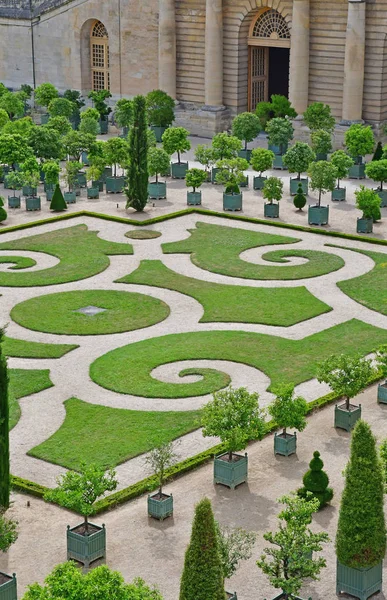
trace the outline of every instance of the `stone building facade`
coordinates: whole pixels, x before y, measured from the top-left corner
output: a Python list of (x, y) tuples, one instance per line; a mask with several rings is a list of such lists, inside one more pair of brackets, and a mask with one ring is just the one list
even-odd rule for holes
[(321, 101), (329, 103), (338, 122), (365, 120), (376, 125), (387, 121), (387, 0), (161, 0), (6, 0), (0, 0), (0, 81), (12, 88), (18, 88), (23, 82), (34, 86), (49, 80), (61, 91), (70, 88), (87, 92), (94, 87), (109, 85), (114, 98), (145, 93), (159, 86), (178, 100), (177, 121), (189, 127), (192, 133), (209, 134), (226, 128), (232, 114), (253, 109), (258, 101), (268, 99), (273, 92), (288, 95), (298, 113), (302, 113), (310, 102)]

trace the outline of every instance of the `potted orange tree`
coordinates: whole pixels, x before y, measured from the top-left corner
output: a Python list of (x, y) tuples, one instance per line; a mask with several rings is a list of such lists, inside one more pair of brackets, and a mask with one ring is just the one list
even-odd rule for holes
[(274, 454), (280, 454), (284, 456), (288, 456), (296, 452), (297, 437), (295, 432), (292, 434), (287, 432), (287, 428), (293, 428), (300, 432), (304, 430), (306, 426), (307, 401), (301, 396), (294, 397), (294, 384), (281, 384), (273, 391), (276, 396), (275, 400), (268, 406), (268, 411), (279, 427), (283, 430), (278, 435), (275, 431), (274, 442)]
[(246, 181), (246, 177), (243, 171), (248, 169), (248, 161), (242, 158), (232, 158), (220, 160), (216, 163), (217, 169), (216, 178), (216, 182), (224, 184), (225, 188), (223, 195), (223, 210), (227, 210), (231, 211), (242, 210), (242, 203), (243, 195), (239, 188), (240, 185)]
[[(17, 527), (18, 523), (14, 520), (5, 517), (5, 510), (0, 508), (0, 551), (5, 553), (13, 543), (17, 540), (18, 536)], [(17, 600), (17, 582), (15, 573), (11, 576), (0, 571), (0, 600)]]
[(378, 385), (377, 399), (378, 403), (387, 404), (387, 345), (383, 345), (378, 348), (376, 355), (376, 361), (377, 367), (382, 377), (386, 380)]
[(365, 179), (365, 163), (362, 161), (364, 156), (373, 152), (375, 143), (373, 131), (370, 126), (366, 126), (356, 123), (351, 125), (345, 134), (345, 145), (349, 153), (355, 164), (349, 169), (349, 178), (360, 179)]
[(330, 156), (330, 161), (336, 169), (337, 185), (332, 191), (331, 197), (332, 201), (345, 201), (346, 197), (346, 187), (340, 187), (340, 180), (348, 177), (349, 172), (350, 168), (355, 164), (351, 157), (342, 150), (337, 150)]
[(365, 170), (366, 176), (372, 180), (380, 183), (379, 187), (375, 189), (376, 193), (377, 193), (381, 200), (381, 207), (387, 207), (387, 189), (383, 189), (383, 183), (387, 183), (387, 159), (382, 159), (380, 160), (372, 161), (365, 165)]
[[(274, 177), (270, 177), (264, 182), (263, 191), (263, 198), (269, 201), (264, 204), (264, 216), (270, 218), (279, 218), (279, 202), (282, 198), (283, 186), (283, 182), (280, 178)], [(273, 203), (276, 201), (276, 204)]]
[(187, 171), (186, 176), (186, 183), (187, 187), (193, 187), (193, 192), (187, 191), (187, 205), (201, 205), (202, 195), (201, 190), (198, 190), (205, 181), (207, 181), (207, 173), (205, 170), (197, 168), (192, 168)]
[(163, 487), (166, 470), (174, 464), (177, 460), (177, 456), (174, 451), (173, 442), (163, 444), (151, 450), (145, 460), (152, 470), (158, 481), (158, 491), (154, 494), (148, 496), (148, 515), (162, 521), (173, 514), (173, 496), (163, 493)]
[(337, 171), (333, 164), (327, 161), (319, 161), (317, 162), (312, 162), (309, 166), (310, 186), (312, 190), (318, 192), (318, 200), (316, 204), (308, 206), (308, 221), (309, 225), (324, 225), (328, 223), (329, 217), (329, 206), (321, 206), (321, 195), (334, 189), (337, 175)]
[(178, 161), (171, 164), (171, 172), (172, 178), (179, 179), (184, 179), (189, 166), (188, 162), (183, 162), (181, 159), (181, 154), (191, 149), (190, 141), (188, 139), (189, 131), (182, 127), (170, 127), (162, 134), (162, 142), (164, 150), (171, 156), (175, 153), (177, 153)]
[[(231, 578), (235, 573), (239, 567), (239, 563), (243, 560), (248, 560), (252, 555), (252, 550), (257, 537), (254, 532), (245, 530), (241, 528), (232, 528), (221, 525), (215, 520), (216, 533), (224, 580)], [(232, 593), (226, 591), (226, 600), (237, 600), (237, 596), (236, 592)]]
[(362, 211), (362, 216), (357, 218), (356, 229), (357, 233), (372, 233), (373, 229), (373, 222), (381, 218), (380, 206), (381, 202), (380, 196), (375, 191), (364, 186), (360, 186), (360, 189), (355, 191), (355, 203), (357, 208)]
[(166, 182), (160, 182), (158, 178), (162, 174), (169, 170), (170, 162), (170, 156), (163, 148), (157, 147), (150, 147), (148, 151), (148, 171), (150, 176), (155, 176), (155, 180), (148, 183), (148, 192), (149, 198), (155, 199), (166, 198), (167, 194)]
[(275, 156), (272, 151), (264, 148), (254, 148), (251, 153), (250, 163), (253, 169), (259, 173), (259, 175), (253, 177), (253, 190), (262, 190), (267, 177), (263, 176), (264, 172), (272, 168)]
[(315, 160), (315, 154), (308, 144), (298, 141), (283, 155), (283, 163), (290, 173), (297, 173), (296, 177), (290, 179), (290, 194), (293, 195), (297, 194), (298, 184), (301, 182), (304, 193), (308, 195), (308, 178), (302, 178), (300, 175), (308, 170), (310, 163)]
[(244, 148), (238, 152), (240, 157), (250, 161), (252, 151), (247, 148), (247, 144), (256, 138), (261, 130), (261, 124), (258, 116), (251, 112), (245, 112), (237, 115), (232, 122), (232, 135), (236, 137), (244, 143)]

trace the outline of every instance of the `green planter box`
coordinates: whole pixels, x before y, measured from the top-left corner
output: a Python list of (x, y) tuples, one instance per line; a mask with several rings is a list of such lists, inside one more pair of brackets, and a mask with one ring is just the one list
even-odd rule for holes
[(26, 200), (26, 210), (29, 211), (36, 211), (41, 210), (41, 198), (39, 197), (26, 197), (25, 202)]
[(76, 192), (74, 191), (70, 191), (72, 192), (64, 192), (64, 199), (67, 204), (76, 203)]
[(8, 207), (11, 208), (20, 208), (21, 204), (21, 202), (20, 197), (16, 196), (8, 196)]
[(55, 189), (55, 184), (49, 183), (44, 182), (44, 190), (45, 192), (50, 191), (54, 191)]
[(340, 428), (346, 430), (348, 433), (352, 430), (356, 423), (361, 417), (361, 403), (357, 406), (351, 405), (352, 410), (345, 410), (345, 404), (341, 405), (336, 404), (335, 407), (334, 423), (334, 427)]
[(106, 119), (100, 119), (99, 122), (100, 130), (101, 135), (109, 133), (108, 132), (108, 120)]
[(189, 168), (188, 162), (181, 162), (179, 163), (171, 163), (171, 174), (172, 178), (177, 179), (185, 179), (186, 173)]
[(106, 180), (106, 192), (111, 193), (122, 193), (123, 189), (125, 185), (125, 181), (124, 177), (107, 177)]
[(378, 189), (374, 190), (376, 191), (381, 200), (381, 207), (387, 207), (387, 190), (383, 189), (383, 190)]
[(5, 174), (4, 179), (4, 189), (12, 189), (9, 186), (7, 177)]
[(211, 183), (215, 185), (219, 185), (216, 179), (216, 177), (217, 173), (221, 170), (219, 168), (213, 167), (211, 171)]
[(45, 174), (43, 170), (40, 170), (39, 177), (40, 182), (45, 182)]
[(121, 133), (119, 135), (120, 138), (125, 139), (127, 138), (129, 132), (129, 128), (128, 126), (124, 126), (122, 129)]
[(97, 187), (88, 187), (87, 190), (87, 198), (90, 199), (99, 199), (99, 188)]
[(104, 188), (104, 182), (101, 178), (101, 180), (92, 180), (92, 186), (93, 188), (97, 188), (100, 191), (98, 192), (103, 192)]
[(365, 165), (366, 164), (362, 163), (360, 164), (356, 164), (352, 166), (349, 170), (349, 175), (347, 176), (351, 179), (364, 179), (365, 177)]
[(250, 149), (243, 150), (245, 149), (243, 149), (238, 152), (238, 157), (245, 159), (249, 162), (250, 162), (252, 150)]
[(246, 452), (244, 456), (234, 453), (232, 457), (238, 457), (238, 459), (232, 462), (227, 461), (228, 453), (214, 457), (214, 483), (216, 484), (220, 483), (232, 489), (248, 480), (248, 457)]
[(51, 201), (53, 197), (54, 193), (54, 190), (47, 190), (46, 193), (46, 201)]
[(377, 398), (378, 403), (387, 404), (387, 382), (386, 380), (384, 384), (380, 384), (378, 385)]
[(329, 206), (309, 206), (308, 211), (308, 225), (325, 225), (328, 223), (329, 215)]
[(240, 183), (239, 186), (239, 187), (248, 188), (249, 186), (249, 180), (248, 175), (246, 175), (245, 180)]
[(171, 165), (169, 165), (168, 169), (165, 171), (159, 174), (163, 177), (171, 177)]
[(356, 229), (357, 233), (364, 233), (369, 234), (367, 233), (372, 233), (373, 229), (373, 219), (368, 219), (358, 218), (357, 221)]
[(375, 566), (367, 569), (357, 569), (346, 566), (337, 561), (336, 584), (336, 594), (346, 593), (362, 600), (366, 600), (375, 593), (382, 591), (382, 562)]
[(91, 527), (93, 532), (88, 535), (82, 535), (76, 531), (81, 525), (71, 528), (67, 525), (67, 560), (73, 559), (82, 563), (83, 563), (87, 569), (93, 561), (106, 556), (106, 531), (104, 523), (101, 527), (91, 523), (88, 524)]
[(271, 218), (278, 218), (279, 216), (279, 205), (277, 202), (276, 204), (272, 203), (265, 203), (264, 206), (264, 217)]
[(86, 173), (82, 171), (80, 171), (77, 175), (77, 179), (76, 179), (80, 188), (86, 188), (87, 186)]
[(3, 577), (8, 579), (4, 583), (0, 584), (0, 600), (17, 600), (17, 584), (16, 575), (14, 574), (10, 576), (0, 571), (0, 573)]
[(202, 197), (202, 193), (201, 191), (195, 192), (191, 192), (187, 191), (187, 205), (201, 205)]
[(283, 156), (278, 154), (276, 154), (273, 163), (273, 169), (286, 170), (286, 168), (283, 163)]
[(106, 181), (107, 177), (112, 177), (112, 167), (105, 167), (100, 179), (105, 183), (106, 183)]
[(150, 128), (154, 133), (156, 138), (157, 143), (158, 142), (162, 142), (162, 136), (165, 131), (167, 128), (168, 127), (164, 127), (151, 125)]
[(45, 125), (47, 124), (50, 117), (49, 114), (42, 114), (40, 118), (41, 125)]
[(223, 210), (228, 211), (235, 211), (242, 210), (242, 193), (236, 194), (229, 194), (223, 193)]
[(253, 179), (253, 189), (256, 190), (262, 190), (264, 186), (264, 184), (267, 179), (267, 177), (263, 176), (254, 176)]
[(296, 452), (297, 439), (296, 432), (293, 434), (286, 434), (286, 439), (281, 432), (281, 434), (275, 433), (274, 438), (274, 455), (279, 454), (287, 457)]
[(238, 600), (237, 598), (237, 594), (236, 592), (232, 593), (226, 591), (226, 599), (229, 600)]
[(269, 143), (268, 145), (268, 149), (272, 151), (275, 155), (282, 155), (286, 153), (288, 149), (288, 143), (281, 146), (274, 145)]
[(152, 182), (148, 183), (148, 192), (149, 198), (154, 199), (165, 199), (167, 196), (166, 187), (166, 183), (164, 182)]
[(334, 201), (345, 201), (346, 199), (346, 188), (334, 188), (334, 189), (331, 193), (331, 200)]
[(152, 496), (148, 495), (148, 515), (161, 521), (173, 514), (173, 498), (172, 494), (170, 495), (163, 494), (162, 500), (158, 498), (158, 493)]
[(297, 192), (299, 183), (301, 183), (303, 192), (306, 195), (308, 195), (308, 178), (303, 178), (299, 179), (295, 178), (290, 178), (290, 195), (295, 196)]
[(23, 186), (22, 191), (23, 196), (36, 196), (37, 192), (37, 188), (36, 188), (29, 186)]
[(73, 189), (75, 193), (76, 197), (80, 197), (81, 195), (81, 188), (78, 182), (76, 181), (73, 185)]
[(327, 161), (328, 157), (329, 156), (325, 153), (316, 153), (316, 158), (315, 160), (316, 162), (321, 161)]
[(88, 156), (87, 152), (83, 151), (81, 155), (81, 160), (84, 165), (88, 166), (89, 164)]

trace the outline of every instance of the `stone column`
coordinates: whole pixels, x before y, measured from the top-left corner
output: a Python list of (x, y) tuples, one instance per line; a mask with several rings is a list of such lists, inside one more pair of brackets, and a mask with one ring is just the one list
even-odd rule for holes
[(176, 97), (176, 29), (175, 6), (175, 0), (159, 0), (159, 88), (175, 99)]
[(223, 13), (222, 0), (206, 0), (205, 46), (205, 104), (209, 107), (223, 106)]
[(363, 97), (364, 77), (365, 49), (365, 32), (366, 2), (357, 0), (348, 2), (348, 12), (346, 36), (344, 71), (343, 100), (342, 117), (343, 121), (358, 121), (362, 120)]
[(306, 111), (308, 104), (309, 76), (309, 48), (310, 26), (310, 0), (293, 0), (293, 7), (291, 37), (290, 62), (289, 93), (289, 98), (295, 110), (299, 115)]

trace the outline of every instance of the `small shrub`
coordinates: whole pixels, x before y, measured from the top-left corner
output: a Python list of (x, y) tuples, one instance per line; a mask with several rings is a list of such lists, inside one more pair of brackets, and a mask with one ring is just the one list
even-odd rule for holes
[(303, 190), (302, 183), (299, 183), (298, 186), (297, 191), (294, 197), (293, 202), (294, 206), (300, 211), (303, 209), (306, 204), (306, 195), (305, 195)]
[(323, 508), (328, 503), (333, 499), (333, 492), (332, 488), (328, 487), (329, 483), (329, 479), (328, 476), (323, 469), (324, 464), (320, 457), (320, 452), (314, 451), (312, 459), (309, 464), (309, 469), (303, 477), (303, 481), (304, 487), (299, 489), (297, 492), (299, 496), (307, 500), (315, 498), (319, 501), (319, 509)]

